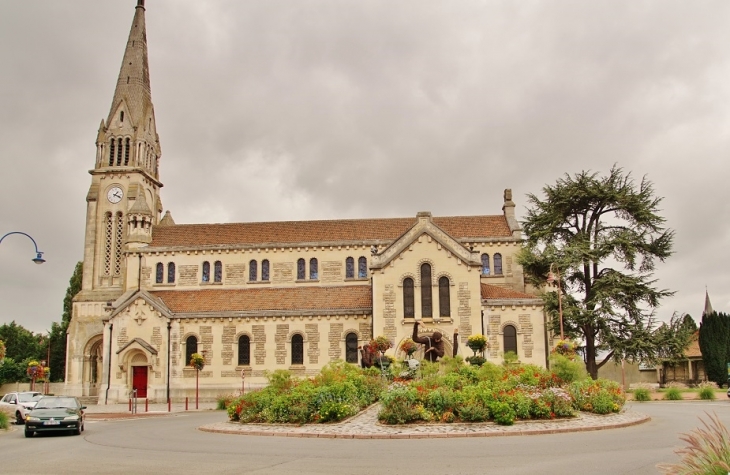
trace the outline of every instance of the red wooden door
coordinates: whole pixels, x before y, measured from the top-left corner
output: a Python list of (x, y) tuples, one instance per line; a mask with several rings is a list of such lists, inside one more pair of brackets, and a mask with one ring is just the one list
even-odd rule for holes
[(133, 366), (133, 389), (137, 389), (137, 397), (142, 398), (146, 398), (147, 396), (148, 368), (145, 366)]

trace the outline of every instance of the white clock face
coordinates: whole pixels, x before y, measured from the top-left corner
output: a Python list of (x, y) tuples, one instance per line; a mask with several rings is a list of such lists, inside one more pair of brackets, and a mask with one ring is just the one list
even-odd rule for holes
[(118, 203), (122, 200), (123, 196), (124, 196), (123, 191), (120, 187), (116, 186), (115, 186), (108, 190), (107, 197), (108, 201), (114, 204)]

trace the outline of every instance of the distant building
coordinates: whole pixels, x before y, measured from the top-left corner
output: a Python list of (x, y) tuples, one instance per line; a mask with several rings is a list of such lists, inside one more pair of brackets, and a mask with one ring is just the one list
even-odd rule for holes
[(422, 333), (442, 332), (450, 354), (454, 329), (459, 329), (462, 352), (469, 334), (485, 332), (489, 342), (488, 360), (500, 362), (505, 351), (515, 351), (522, 362), (546, 366), (547, 347), (542, 300), (526, 289), (523, 273), (515, 258), (522, 239), (510, 190), (506, 190), (500, 215), (434, 217), (425, 211), (408, 218), (206, 224), (176, 224), (168, 210), (162, 217), (160, 169), (161, 149), (152, 105), (147, 52), (144, 0), (138, 0), (109, 115), (100, 124), (96, 142), (97, 150), (88, 193), (82, 291), (75, 297), (68, 339), (66, 389), (69, 394), (99, 398), (99, 403), (125, 401), (134, 388), (140, 396), (160, 401), (194, 395), (196, 371), (189, 366), (191, 353), (203, 353), (207, 365), (199, 374), (202, 394), (207, 397), (240, 389), (242, 374), (250, 384), (264, 384), (266, 370), (287, 369), (300, 376), (316, 374), (328, 362), (339, 359), (358, 364), (358, 346), (381, 334), (397, 345), (411, 334), (415, 319), (422, 320)]

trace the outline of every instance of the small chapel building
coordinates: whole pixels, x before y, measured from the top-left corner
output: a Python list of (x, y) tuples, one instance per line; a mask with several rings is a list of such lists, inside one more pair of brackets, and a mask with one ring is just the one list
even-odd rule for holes
[(200, 224), (176, 224), (169, 211), (162, 215), (160, 168), (161, 151), (151, 96), (147, 49), (144, 0), (138, 0), (109, 114), (99, 127), (87, 204), (82, 291), (75, 297), (68, 337), (66, 390), (69, 395), (97, 398), (100, 404), (126, 401), (133, 389), (139, 397), (161, 402), (195, 395), (196, 370), (189, 366), (190, 355), (201, 352), (207, 364), (198, 375), (202, 398), (240, 390), (243, 376), (247, 385), (264, 385), (266, 372), (284, 368), (300, 376), (314, 375), (333, 359), (359, 365), (358, 348), (381, 334), (395, 343), (389, 353), (396, 356), (399, 343), (410, 336), (417, 318), (425, 335), (438, 331), (444, 336), (447, 355), (452, 352), (454, 329), (459, 330), (459, 354), (472, 355), (465, 344), (469, 334), (482, 333), (488, 338), (487, 360), (500, 364), (506, 351), (515, 352), (521, 362), (547, 366), (548, 348), (543, 302), (525, 283), (522, 269), (515, 260), (522, 238), (510, 190), (505, 190), (501, 213), (475, 216), (433, 216), (428, 211), (401, 218)]

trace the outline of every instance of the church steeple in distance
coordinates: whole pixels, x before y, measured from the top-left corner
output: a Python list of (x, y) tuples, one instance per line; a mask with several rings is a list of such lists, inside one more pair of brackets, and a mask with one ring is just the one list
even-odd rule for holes
[(159, 180), (159, 160), (161, 153), (155, 122), (154, 108), (152, 103), (149, 73), (144, 0), (137, 0), (135, 12), (118, 77), (110, 110), (106, 121), (102, 120), (97, 137), (97, 158), (95, 168), (109, 168), (132, 167), (141, 169), (154, 179)]

